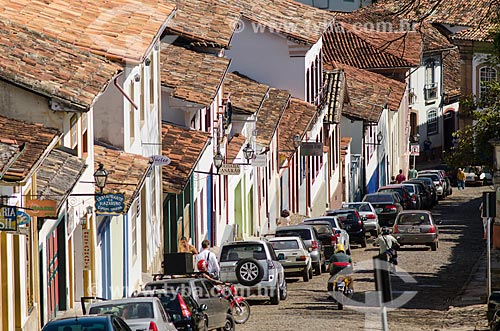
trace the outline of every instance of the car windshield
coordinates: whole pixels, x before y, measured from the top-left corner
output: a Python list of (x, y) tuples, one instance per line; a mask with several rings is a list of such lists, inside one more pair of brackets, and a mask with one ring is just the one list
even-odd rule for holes
[(438, 175), (434, 174), (426, 173), (428, 174), (423, 174), (418, 176), (418, 178), (429, 178), (434, 181), (438, 181), (440, 180)]
[(297, 241), (295, 240), (281, 240), (279, 241), (271, 241), (271, 244), (275, 250), (288, 250), (299, 249), (299, 245)]
[(91, 318), (80, 318), (76, 319), (71, 319), (60, 321), (50, 324), (46, 325), (43, 330), (46, 331), (84, 331), (89, 330), (102, 331), (106, 331), (108, 330), (107, 326), (107, 322), (101, 318), (97, 321)]
[(125, 303), (104, 305), (94, 306), (89, 309), (89, 314), (112, 314), (120, 316), (124, 319), (129, 319), (154, 318), (153, 307), (152, 302), (135, 302), (133, 303)]
[(241, 259), (248, 258), (253, 258), (259, 260), (267, 260), (265, 249), (263, 245), (255, 243), (257, 244), (233, 245), (227, 245), (222, 248), (220, 259), (221, 262), (233, 261), (237, 261)]
[(403, 197), (404, 193), (404, 192), (402, 188), (383, 188), (378, 191), (380, 192), (396, 192), (402, 195)]
[(420, 225), (428, 225), (430, 224), (430, 220), (429, 215), (425, 214), (411, 213), (413, 214), (400, 214), (397, 221), (395, 222), (399, 225), (409, 225), (413, 226)]
[(312, 236), (311, 235), (311, 231), (308, 229), (277, 229), (276, 232), (276, 236), (278, 237), (293, 236), (297, 236), (301, 237), (304, 240), (311, 240)]
[[(152, 294), (146, 293), (139, 293), (138, 296), (150, 296), (152, 295), (160, 299), (161, 304), (165, 310), (170, 316), (174, 323), (182, 319), (182, 312), (179, 301), (178, 294), (177, 292), (163, 292), (157, 293)], [(183, 299), (187, 306), (189, 311), (192, 312), (194, 307), (196, 307), (196, 304), (191, 296), (184, 296)]]
[(403, 186), (411, 193), (414, 193), (415, 191), (415, 187), (412, 185), (407, 185)]
[(330, 226), (326, 224), (313, 224), (314, 227), (317, 231), (319, 235), (328, 235), (332, 234), (332, 231)]
[(371, 212), (371, 209), (369, 205), (367, 204), (363, 204), (355, 203), (353, 204), (346, 204), (345, 203), (344, 208), (350, 208), (357, 209), (359, 213), (360, 212)]
[(393, 203), (393, 199), (390, 195), (386, 194), (377, 194), (375, 195), (366, 195), (363, 200), (368, 202), (381, 203)]

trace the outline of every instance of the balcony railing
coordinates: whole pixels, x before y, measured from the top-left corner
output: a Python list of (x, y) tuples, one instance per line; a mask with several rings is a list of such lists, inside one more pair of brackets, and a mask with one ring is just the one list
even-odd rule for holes
[(424, 87), (424, 94), (425, 100), (432, 100), (437, 98), (437, 84), (435, 83), (431, 84), (426, 84)]

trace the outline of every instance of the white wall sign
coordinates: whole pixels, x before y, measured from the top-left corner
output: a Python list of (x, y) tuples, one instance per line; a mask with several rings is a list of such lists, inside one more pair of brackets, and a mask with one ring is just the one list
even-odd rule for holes
[(218, 173), (221, 175), (239, 175), (240, 173), (240, 167), (239, 165), (231, 164), (223, 164), (219, 170)]
[(91, 268), (91, 257), (90, 236), (90, 229), (82, 229), (83, 252), (83, 270), (90, 270)]
[(166, 156), (162, 155), (152, 155), (151, 158), (152, 164), (155, 166), (161, 166), (168, 165), (171, 163), (171, 159)]

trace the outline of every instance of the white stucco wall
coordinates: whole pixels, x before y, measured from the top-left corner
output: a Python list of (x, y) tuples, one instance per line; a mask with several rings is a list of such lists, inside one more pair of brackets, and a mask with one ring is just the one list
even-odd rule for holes
[(362, 154), (362, 148), (363, 126), (363, 121), (361, 120), (352, 121), (346, 117), (342, 116), (340, 125), (341, 131), (341, 137), (352, 137), (351, 146), (351, 152), (354, 154)]
[(303, 49), (303, 56), (297, 57), (290, 57), (289, 50), (297, 45), (289, 41), (281, 34), (272, 33), (267, 29), (260, 29), (257, 23), (251, 22), (246, 19), (242, 19), (243, 27), (242, 31), (234, 34), (231, 43), (231, 48), (225, 52), (226, 57), (231, 59), (229, 70), (231, 72), (237, 71), (255, 80), (273, 87), (289, 90), (293, 96), (304, 100), (305, 80), (305, 55), (308, 50), (305, 46), (300, 48)]

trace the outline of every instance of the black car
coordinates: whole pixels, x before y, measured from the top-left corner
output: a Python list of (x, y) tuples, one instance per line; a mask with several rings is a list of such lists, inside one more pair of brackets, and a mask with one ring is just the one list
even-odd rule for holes
[[(234, 330), (234, 320), (232, 314), (232, 310), (228, 301), (226, 300), (221, 300), (219, 294), (212, 281), (209, 280), (202, 277), (180, 277), (176, 278), (168, 278), (158, 279), (147, 283), (144, 288), (146, 290), (152, 290), (163, 289), (175, 292), (187, 293), (190, 294), (199, 306), (205, 304), (207, 308), (205, 314), (208, 319), (208, 329), (222, 328), (229, 324), (230, 324)], [(161, 278), (164, 276), (158, 276)]]
[(170, 317), (177, 330), (182, 331), (201, 331), (208, 330), (208, 318), (205, 313), (207, 309), (206, 304), (199, 305), (193, 297), (193, 296), (188, 293), (184, 293), (173, 291), (159, 289), (157, 290), (148, 290), (140, 292), (136, 294), (137, 297), (152, 296), (159, 298), (163, 307)]
[(403, 208), (406, 210), (411, 209), (415, 209), (414, 206), (410, 193), (403, 184), (390, 184), (392, 185), (383, 186), (378, 189), (378, 192), (398, 192), (401, 197), (403, 201)]
[(396, 192), (387, 192), (383, 193), (379, 192), (377, 193), (371, 193), (364, 196), (363, 201), (366, 202), (370, 202), (374, 207), (379, 219), (379, 224), (382, 228), (382, 226), (388, 226), (392, 227), (398, 214), (404, 209), (400, 202), (399, 194)]
[(432, 207), (433, 200), (432, 199), (432, 194), (430, 188), (423, 182), (418, 180), (412, 181), (414, 180), (410, 180), (402, 182), (402, 184), (411, 184), (416, 186), (417, 188), (417, 192), (419, 196), (420, 204), (420, 209), (425, 209), (430, 210)]
[(342, 223), (344, 228), (349, 235), (350, 242), (358, 244), (362, 247), (366, 247), (367, 243), (366, 238), (366, 232), (364, 224), (357, 210), (353, 208), (354, 209), (344, 209), (330, 210), (326, 211), (325, 216), (337, 216)]
[(414, 178), (410, 180), (413, 181), (420, 181), (424, 183), (429, 189), (431, 193), (431, 198), (432, 204), (431, 202), (432, 207), (438, 204), (439, 198), (437, 194), (437, 190), (435, 185), (432, 179), (427, 177), (417, 177), (419, 178)]
[(323, 246), (325, 258), (327, 260), (334, 254), (336, 243), (337, 245), (337, 237), (334, 230), (331, 225), (330, 222), (326, 221), (321, 222), (317, 222), (303, 223), (311, 225), (316, 229), (318, 238), (321, 242)]
[(77, 330), (97, 330), (120, 331), (131, 331), (130, 327), (126, 323), (122, 318), (111, 314), (105, 314), (103, 315), (95, 315), (73, 316), (55, 320), (48, 322), (42, 329), (42, 331)]

